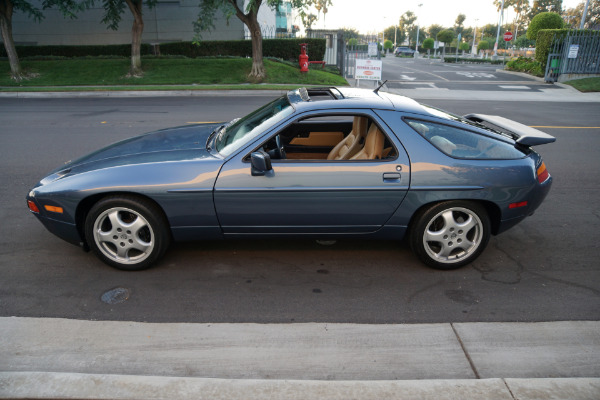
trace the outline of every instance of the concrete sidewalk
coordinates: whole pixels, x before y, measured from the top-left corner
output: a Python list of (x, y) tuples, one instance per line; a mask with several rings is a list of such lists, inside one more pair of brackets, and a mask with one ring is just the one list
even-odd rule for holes
[(252, 399), (275, 398), (357, 398), (564, 399), (600, 399), (600, 322), (586, 321), (531, 323), (474, 323), (399, 325), (327, 324), (217, 324), (109, 322), (37, 318), (0, 318), (0, 398), (237, 398)]

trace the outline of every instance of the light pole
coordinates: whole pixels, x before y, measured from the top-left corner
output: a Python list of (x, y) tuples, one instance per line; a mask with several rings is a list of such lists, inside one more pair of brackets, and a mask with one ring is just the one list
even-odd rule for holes
[(477, 33), (477, 23), (479, 19), (475, 19), (475, 27), (473, 36), (472, 53), (472, 54), (476, 54), (475, 47), (475, 40)]
[[(419, 33), (420, 27), (421, 26), (417, 25), (417, 32), (415, 50), (414, 57), (417, 58), (418, 56), (419, 37)], [(418, 5), (418, 6), (420, 10), (420, 6), (421, 8), (423, 4), (422, 3)], [(417, 14), (417, 18), (418, 20), (418, 16)]]
[(586, 17), (589, 4), (589, 0), (587, 0), (585, 5), (581, 20), (580, 27), (579, 29), (584, 29), (584, 25)]
[(494, 47), (494, 55), (493, 53), (494, 58), (497, 57), (497, 50), (499, 38), (500, 30), (501, 29), (504, 5), (504, 0), (502, 0), (500, 11), (499, 21), (498, 25), (496, 41)]

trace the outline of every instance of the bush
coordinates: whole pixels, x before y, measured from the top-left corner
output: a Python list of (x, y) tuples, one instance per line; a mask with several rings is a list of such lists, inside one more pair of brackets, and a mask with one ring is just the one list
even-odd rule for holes
[(564, 22), (562, 18), (559, 14), (551, 12), (543, 12), (538, 14), (532, 19), (530, 24), (527, 30), (527, 38), (531, 40), (537, 40), (537, 36), (539, 31), (545, 29), (560, 29), (564, 27)]
[(495, 65), (498, 64), (503, 64), (503, 60), (479, 59), (481, 58), (464, 58), (452, 56), (448, 56), (444, 58), (444, 62), (449, 63), (475, 64), (486, 63)]
[(542, 68), (542, 64), (538, 61), (524, 57), (519, 57), (510, 61), (506, 65), (506, 69), (513, 71), (516, 71), (528, 73), (537, 76), (543, 77), (545, 68)]

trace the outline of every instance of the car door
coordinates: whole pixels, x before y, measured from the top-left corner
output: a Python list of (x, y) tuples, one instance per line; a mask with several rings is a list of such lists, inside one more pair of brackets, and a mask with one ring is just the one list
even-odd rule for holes
[[(214, 190), (215, 208), (224, 234), (310, 234), (371, 233), (382, 227), (400, 205), (408, 189), (410, 181), (410, 163), (404, 148), (375, 114), (368, 112), (369, 119), (379, 127), (393, 147), (392, 157), (374, 160), (302, 160), (294, 159), (272, 160), (272, 169), (263, 176), (251, 176), (250, 153), (262, 146), (249, 147), (226, 162), (219, 173)], [(270, 137), (283, 132), (284, 128), (272, 133)]]

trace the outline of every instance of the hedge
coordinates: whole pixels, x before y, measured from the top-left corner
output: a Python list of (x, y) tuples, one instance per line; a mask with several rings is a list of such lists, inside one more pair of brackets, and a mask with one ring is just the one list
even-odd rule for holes
[[(131, 54), (131, 44), (123, 44), (121, 45), (79, 45), (75, 46), (59, 45), (34, 46), (28, 45), (22, 45), (16, 46), (16, 51), (20, 58), (40, 56), (78, 57), (95, 56), (120, 56), (129, 57)], [(151, 54), (151, 46), (148, 44), (141, 44), (141, 54), (146, 55)], [(0, 57), (7, 57), (4, 45), (0, 49)]]
[[(182, 55), (190, 58), (218, 56), (252, 57), (252, 45), (250, 40), (235, 40), (233, 41), (203, 41), (196, 44), (189, 42), (176, 42), (160, 44), (160, 54), (165, 55)], [(91, 56), (120, 56), (129, 57), (131, 53), (131, 44), (121, 45), (102, 45), (64, 46), (60, 45), (42, 46), (15, 46), (20, 58), (39, 56), (82, 57)], [(314, 39), (303, 38), (299, 39), (263, 39), (263, 56), (278, 58), (286, 60), (297, 60), (300, 53), (300, 43), (307, 43), (310, 60), (320, 61), (324, 59), (326, 44), (326, 39)], [(148, 44), (141, 44), (141, 55), (152, 55), (152, 46)], [(0, 57), (7, 57), (3, 45), (0, 49)]]
[(555, 42), (555, 38), (560, 40), (566, 36), (570, 29), (545, 29), (539, 31), (537, 37), (536, 42), (536, 50), (535, 57), (536, 61), (540, 62), (542, 70), (544, 72), (546, 68), (547, 60), (548, 56)]
[(444, 59), (444, 63), (457, 63), (476, 64), (480, 64), (484, 63), (491, 64), (502, 64), (505, 62), (502, 60), (496, 60), (481, 58), (471, 58), (463, 57), (449, 56), (447, 55)]

